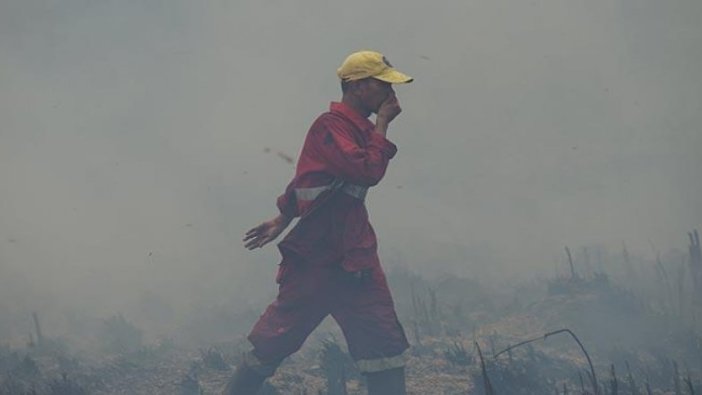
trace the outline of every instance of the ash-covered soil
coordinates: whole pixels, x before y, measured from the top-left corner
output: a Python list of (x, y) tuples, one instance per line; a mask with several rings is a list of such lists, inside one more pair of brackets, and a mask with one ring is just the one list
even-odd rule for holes
[[(670, 299), (671, 292), (641, 294), (602, 275), (586, 277), (539, 280), (513, 288), (487, 288), (473, 280), (453, 278), (430, 282), (406, 273), (396, 273), (390, 279), (395, 292), (398, 312), (411, 342), (406, 370), (408, 394), (486, 394), (533, 395), (558, 393), (581, 394), (601, 394), (683, 394), (702, 393), (702, 338), (699, 325), (700, 305), (695, 303), (692, 294), (677, 293), (679, 299)], [(145, 340), (137, 326), (121, 315), (104, 320), (104, 327), (96, 338), (103, 347), (96, 349), (82, 348), (59, 338), (30, 336), (26, 345), (0, 346), (0, 395), (168, 394), (195, 395), (220, 393), (248, 345), (242, 333), (232, 333), (228, 339), (195, 346), (167, 338), (156, 341)], [(313, 334), (300, 351), (285, 361), (261, 393), (266, 394), (349, 395), (366, 393), (364, 381), (346, 352), (343, 336), (333, 321), (328, 318)], [(544, 338), (545, 334), (561, 329), (570, 329)]]

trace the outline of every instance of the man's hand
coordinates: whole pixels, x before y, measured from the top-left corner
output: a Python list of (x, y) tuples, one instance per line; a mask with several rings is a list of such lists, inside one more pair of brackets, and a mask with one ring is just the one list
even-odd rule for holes
[(387, 129), (389, 124), (396, 116), (400, 114), (402, 110), (399, 104), (399, 102), (394, 92), (393, 91), (382, 103), (378, 111), (376, 119), (376, 131), (384, 136), (386, 135)]
[(248, 231), (243, 240), (247, 249), (251, 250), (262, 247), (279, 236), (290, 223), (293, 219), (281, 214), (274, 219), (267, 221)]

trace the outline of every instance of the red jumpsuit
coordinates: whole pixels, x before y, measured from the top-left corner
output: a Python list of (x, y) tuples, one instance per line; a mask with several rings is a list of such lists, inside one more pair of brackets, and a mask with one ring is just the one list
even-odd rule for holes
[(278, 245), (283, 258), (278, 271), (279, 294), (258, 320), (248, 338), (254, 346), (253, 354), (260, 364), (275, 365), (300, 348), (307, 337), (328, 314), (332, 315), (343, 331), (351, 354), (362, 372), (375, 372), (404, 366), (404, 351), (409, 347), (404, 331), (397, 318), (392, 298), (378, 258), (376, 236), (369, 222), (364, 200), (368, 187), (376, 185), (384, 175), (389, 161), (397, 151), (395, 145), (374, 131), (373, 123), (344, 104), (333, 102), (329, 111), (318, 117), (309, 130), (297, 164), (296, 175), (277, 202), (278, 210), (291, 217), (300, 217), (298, 223)]

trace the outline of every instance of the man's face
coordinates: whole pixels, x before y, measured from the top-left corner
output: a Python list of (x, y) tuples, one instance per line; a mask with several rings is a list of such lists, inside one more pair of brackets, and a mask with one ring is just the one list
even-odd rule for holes
[(361, 81), (358, 92), (359, 99), (364, 106), (373, 113), (377, 113), (381, 105), (390, 95), (394, 94), (392, 84), (372, 78), (368, 78)]

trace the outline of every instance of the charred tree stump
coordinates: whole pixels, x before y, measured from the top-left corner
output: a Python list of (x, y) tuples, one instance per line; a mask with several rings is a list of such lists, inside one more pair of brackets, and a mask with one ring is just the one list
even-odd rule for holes
[(622, 249), (623, 263), (626, 275), (632, 282), (635, 282), (636, 276), (636, 272), (633, 265), (632, 261), (625, 242), (622, 242)]
[(33, 312), (32, 314), (36, 332), (36, 335), (37, 345), (40, 346), (43, 344), (43, 337), (37, 313)]
[(692, 232), (688, 232), (690, 242), (689, 247), (689, 264), (690, 272), (692, 276), (695, 293), (698, 297), (702, 297), (702, 253), (698, 231), (696, 229)]
[(571, 280), (577, 280), (578, 278), (576, 271), (575, 273), (574, 265), (570, 249), (566, 245), (565, 249), (568, 259), (570, 268), (571, 276)]
[(611, 374), (610, 383), (610, 394), (615, 395), (619, 394), (618, 393), (618, 380), (617, 378), (614, 364), (611, 364), (610, 369), (610, 376)]

